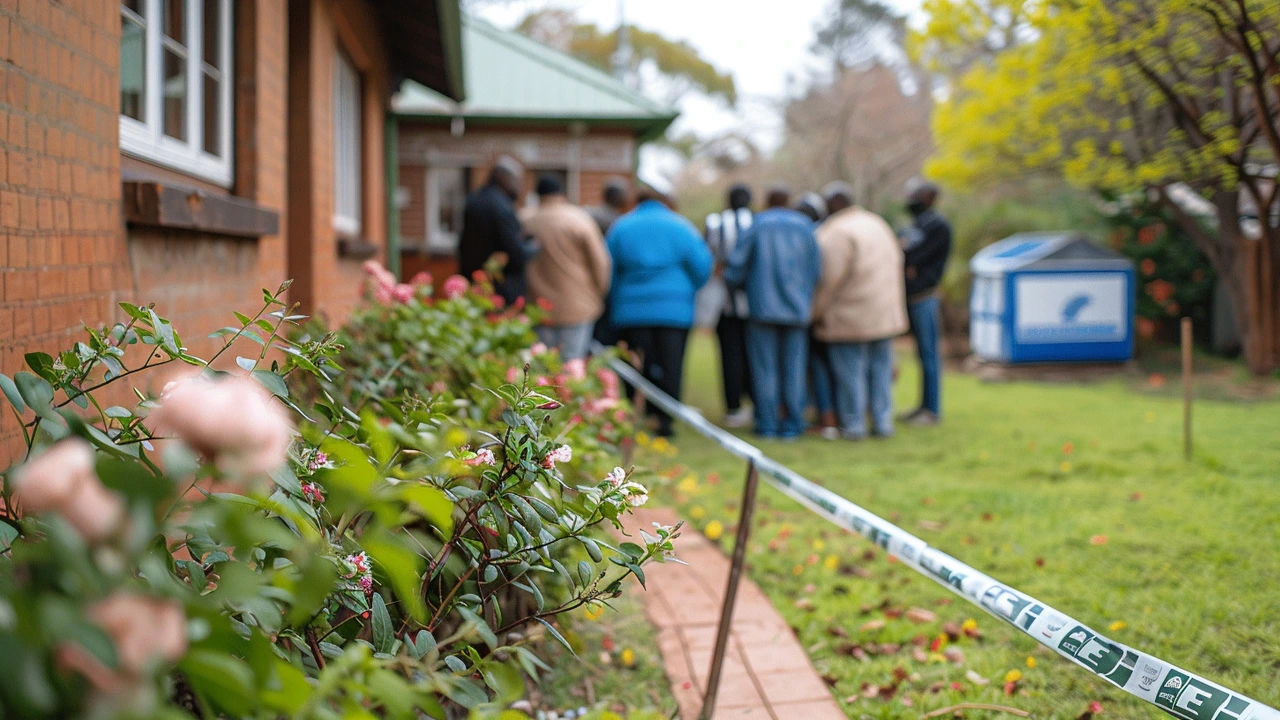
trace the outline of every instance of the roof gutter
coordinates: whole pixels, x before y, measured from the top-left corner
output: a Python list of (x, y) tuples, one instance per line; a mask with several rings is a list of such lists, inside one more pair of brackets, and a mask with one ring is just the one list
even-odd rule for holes
[(436, 0), (437, 15), (440, 31), (440, 36), (448, 81), (451, 91), (451, 98), (458, 102), (463, 102), (466, 98), (465, 70), (463, 58), (462, 37), (462, 16), (458, 0)]

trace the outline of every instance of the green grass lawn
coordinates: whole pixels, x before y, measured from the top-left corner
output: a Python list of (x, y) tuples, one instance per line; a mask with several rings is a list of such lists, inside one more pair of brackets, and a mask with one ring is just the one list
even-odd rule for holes
[[(1188, 464), (1181, 457), (1181, 405), (1167, 395), (1134, 393), (1120, 381), (1091, 385), (986, 384), (953, 372), (945, 378), (943, 426), (925, 429), (903, 427), (888, 441), (758, 443), (768, 455), (996, 578), (1126, 643), (1272, 705), (1280, 707), (1280, 507), (1276, 491), (1280, 466), (1280, 403), (1202, 402), (1195, 407), (1196, 458)], [(1082, 670), (887, 556), (860, 537), (843, 532), (763, 483), (749, 549), (750, 573), (794, 628), (850, 718), (916, 718), (930, 710), (967, 702), (988, 702), (1028, 710), (1036, 718), (1077, 718), (1096, 700), (1109, 718), (1157, 718), (1165, 715)], [(743, 463), (686, 428), (677, 436), (678, 457), (652, 459), (656, 467), (678, 462), (684, 469), (655, 493), (698, 527), (723, 526), (722, 547), (730, 548), (743, 476)], [(722, 416), (714, 341), (701, 334), (691, 343), (685, 399), (716, 421)], [(906, 358), (895, 398), (902, 409), (918, 398), (917, 370)], [(930, 644), (969, 619), (975, 619), (981, 638), (964, 636), (931, 652)], [(1005, 679), (1012, 670), (1022, 673), (1011, 696), (1005, 693)]]

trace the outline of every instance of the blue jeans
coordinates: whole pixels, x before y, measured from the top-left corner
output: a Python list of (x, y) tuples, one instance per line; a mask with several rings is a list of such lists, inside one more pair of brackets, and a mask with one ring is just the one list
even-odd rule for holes
[(908, 309), (911, 331), (915, 338), (922, 372), (922, 394), (921, 407), (941, 417), (940, 306), (939, 297), (935, 294), (921, 300), (909, 303)]
[(834, 385), (830, 363), (827, 352), (827, 344), (811, 336), (809, 346), (809, 365), (810, 403), (819, 415), (834, 411)]
[[(794, 437), (803, 433), (807, 383), (808, 331), (806, 327), (795, 327), (750, 321), (747, 326), (747, 348), (755, 416), (756, 432), (765, 437)], [(779, 421), (779, 407), (785, 408), (786, 419)]]
[(867, 416), (870, 409), (873, 431), (878, 435), (887, 436), (893, 433), (892, 385), (893, 363), (892, 337), (881, 340), (866, 342), (829, 344), (828, 351), (836, 384), (835, 401), (842, 432), (849, 436), (862, 438), (867, 435)]
[(580, 324), (555, 326), (549, 325), (542, 325), (534, 328), (536, 334), (541, 342), (551, 348), (557, 349), (563, 361), (586, 358), (592, 338), (593, 324), (589, 322)]

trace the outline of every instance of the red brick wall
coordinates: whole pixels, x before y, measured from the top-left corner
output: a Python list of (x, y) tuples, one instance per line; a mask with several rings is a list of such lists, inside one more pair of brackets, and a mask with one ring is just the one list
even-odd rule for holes
[[(0, 288), (0, 368), (9, 375), (23, 368), (23, 354), (34, 350), (66, 347), (77, 336), (81, 322), (100, 323), (112, 315), (114, 305), (132, 289), (128, 252), (120, 227), (119, 151), (117, 141), (119, 28), (118, 5), (92, 0), (69, 2), (0, 0)], [(0, 466), (4, 466), (21, 437), (16, 422), (6, 410), (0, 418)]]

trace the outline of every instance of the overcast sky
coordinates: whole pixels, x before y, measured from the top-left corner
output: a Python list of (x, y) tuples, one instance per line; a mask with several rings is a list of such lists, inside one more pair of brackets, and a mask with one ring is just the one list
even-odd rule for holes
[[(703, 137), (735, 128), (742, 128), (763, 145), (770, 146), (777, 142), (777, 101), (786, 95), (789, 75), (803, 78), (815, 63), (809, 53), (813, 29), (831, 0), (789, 0), (785, 4), (770, 0), (624, 0), (628, 23), (657, 31), (670, 38), (687, 40), (719, 69), (733, 72), (741, 106), (732, 112), (698, 97), (689, 96), (681, 102), (682, 117), (676, 131), (692, 130)], [(531, 11), (547, 7), (561, 7), (573, 10), (580, 18), (608, 29), (618, 26), (619, 0), (490, 0), (473, 4), (472, 11), (501, 26), (510, 27)], [(890, 0), (892, 4), (909, 13), (918, 9), (920, 0)]]

